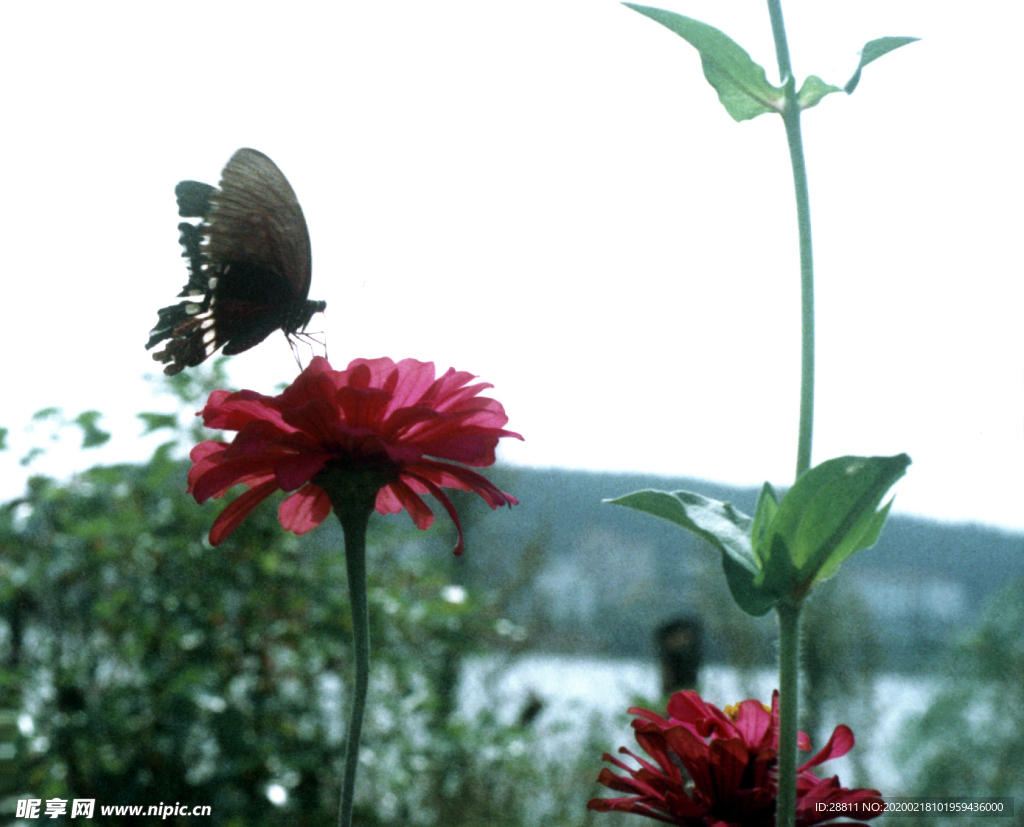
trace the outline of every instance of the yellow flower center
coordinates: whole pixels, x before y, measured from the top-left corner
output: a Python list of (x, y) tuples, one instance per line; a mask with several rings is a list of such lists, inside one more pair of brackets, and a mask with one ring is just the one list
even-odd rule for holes
[[(731, 720), (735, 721), (738, 719), (739, 711), (739, 704), (729, 704), (724, 707), (723, 711)], [(762, 708), (767, 712), (770, 713), (772, 709), (763, 703), (761, 703)]]

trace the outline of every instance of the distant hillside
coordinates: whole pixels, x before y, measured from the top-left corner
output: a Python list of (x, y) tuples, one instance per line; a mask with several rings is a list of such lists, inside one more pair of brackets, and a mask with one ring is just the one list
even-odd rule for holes
[[(693, 479), (505, 467), (494, 474), (501, 486), (521, 499), (517, 508), (484, 515), (470, 507), (466, 516), (472, 550), (455, 570), (469, 584), (504, 591), (512, 618), (528, 626), (537, 648), (608, 655), (653, 655), (652, 630), (664, 620), (682, 614), (698, 615), (707, 626), (708, 658), (755, 663), (773, 659), (773, 619), (751, 619), (733, 607), (726, 591), (719, 553), (704, 542), (659, 519), (601, 502), (605, 499), (645, 488), (693, 491), (727, 501), (752, 514), (759, 489), (735, 488)], [(853, 556), (812, 602), (873, 639), (880, 658), (905, 666), (929, 658), (951, 633), (977, 617), (985, 598), (1007, 579), (1024, 575), (1024, 536), (974, 524), (950, 524), (892, 515), (876, 546)]]

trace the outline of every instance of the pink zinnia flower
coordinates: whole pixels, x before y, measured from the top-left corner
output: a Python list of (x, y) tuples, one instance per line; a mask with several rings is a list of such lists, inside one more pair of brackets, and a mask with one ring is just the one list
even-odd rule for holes
[[(640, 763), (636, 769), (606, 753), (602, 758), (628, 774), (619, 776), (606, 767), (601, 772), (598, 781), (614, 791), (630, 793), (630, 797), (590, 800), (589, 810), (629, 812), (683, 827), (775, 827), (778, 728), (778, 692), (774, 692), (770, 711), (756, 700), (747, 700), (723, 711), (701, 699), (697, 693), (690, 690), (675, 693), (667, 704), (668, 719), (639, 707), (630, 708), (637, 742), (654, 761), (648, 761), (623, 747), (618, 750)], [(816, 808), (818, 802), (881, 805), (880, 792), (870, 789), (847, 789), (840, 786), (837, 777), (819, 779), (810, 769), (825, 761), (846, 754), (855, 742), (850, 728), (840, 724), (822, 750), (798, 769), (796, 824), (802, 826), (853, 822), (835, 822), (837, 810)], [(798, 745), (803, 752), (811, 750), (808, 735), (799, 732)], [(880, 814), (880, 810), (872, 814), (845, 814), (861, 822)]]
[(407, 510), (419, 529), (430, 527), (434, 516), (420, 495), (430, 493), (446, 508), (458, 530), (457, 555), (464, 549), (459, 517), (441, 486), (476, 492), (493, 508), (518, 503), (468, 466), (483, 467), (493, 464), (499, 437), (523, 437), (502, 427), (508, 421), (500, 402), (478, 395), (492, 384), (469, 384), (475, 376), (452, 369), (437, 379), (433, 364), (409, 359), (396, 363), (387, 358), (353, 360), (344, 371), (334, 370), (325, 358), (315, 357), (289, 388), (274, 397), (250, 391), (213, 391), (202, 413), (206, 427), (239, 432), (231, 443), (204, 441), (192, 449), (188, 489), (199, 503), (221, 496), (240, 482), (250, 488), (220, 513), (209, 535), (214, 546), (222, 542), (258, 504), (278, 489), (295, 492), (280, 504), (279, 519), (285, 528), (301, 535), (320, 524), (332, 510), (326, 491), (314, 481), (319, 473), (338, 469), (366, 473), (379, 483), (375, 506), (381, 515)]

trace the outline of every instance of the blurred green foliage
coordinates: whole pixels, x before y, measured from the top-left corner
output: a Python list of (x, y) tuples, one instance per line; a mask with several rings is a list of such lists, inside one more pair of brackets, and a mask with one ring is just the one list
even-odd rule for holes
[[(970, 797), (1015, 797), (1017, 824), (1024, 806), (1024, 580), (1010, 581), (988, 601), (981, 621), (954, 640), (939, 679), (938, 690), (927, 710), (904, 727), (900, 759), (915, 773), (909, 794), (945, 798)], [(934, 825), (964, 824), (963, 818), (934, 820)]]
[[(186, 449), (198, 439), (212, 437), (192, 415), (211, 388), (225, 384), (219, 364), (209, 373), (194, 371), (166, 381), (180, 411), (140, 414), (146, 432), (167, 432), (168, 438), (145, 463), (93, 467), (65, 482), (34, 476), (24, 496), (0, 508), (0, 795), (0, 813), (11, 812), (18, 797), (95, 799), (98, 805), (176, 803), (212, 806), (212, 824), (251, 827), (334, 823), (351, 668), (350, 625), (341, 532), (331, 523), (300, 539), (280, 529), (273, 504), (264, 504), (217, 550), (205, 539), (221, 503), (199, 507), (185, 491)], [(501, 711), (487, 707), (471, 719), (457, 712), (457, 683), (464, 657), (507, 650), (510, 637), (499, 594), (474, 594), (453, 585), (452, 535), (444, 527), (423, 534), (400, 515), (372, 520), (369, 559), (373, 663), (357, 800), (357, 819), (363, 825), (578, 825), (591, 823), (584, 802), (599, 791), (594, 782), (603, 745), (591, 745), (572, 755), (547, 753), (528, 723), (510, 726)], [(84, 448), (107, 441), (94, 411), (69, 420), (53, 409), (42, 416), (81, 429)]]

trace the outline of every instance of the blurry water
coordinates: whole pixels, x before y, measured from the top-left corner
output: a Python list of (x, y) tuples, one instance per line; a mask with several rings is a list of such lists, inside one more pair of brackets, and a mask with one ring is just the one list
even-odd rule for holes
[[(468, 718), (487, 706), (505, 723), (514, 724), (531, 696), (544, 704), (533, 724), (552, 753), (583, 749), (590, 723), (599, 727), (609, 752), (622, 745), (636, 750), (627, 709), (633, 705), (646, 706), (664, 714), (664, 707), (659, 709), (660, 677), (657, 665), (648, 662), (534, 655), (512, 660), (490, 657), (470, 660), (465, 663), (460, 691), (460, 708)], [(827, 710), (827, 730), (843, 722), (853, 729), (857, 743), (851, 755), (822, 764), (816, 771), (823, 776), (838, 774), (844, 786), (873, 786), (890, 795), (906, 794), (894, 752), (903, 723), (912, 715), (925, 710), (938, 689), (938, 682), (900, 676), (881, 676), (875, 682), (872, 697), (861, 697), (841, 708)], [(743, 675), (729, 668), (714, 666), (701, 670), (700, 696), (719, 707), (753, 697), (769, 704), (777, 678), (772, 670)], [(828, 735), (812, 740), (815, 752), (823, 746)]]

